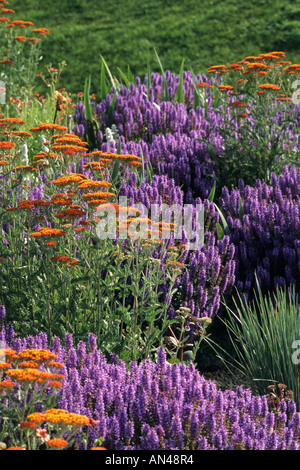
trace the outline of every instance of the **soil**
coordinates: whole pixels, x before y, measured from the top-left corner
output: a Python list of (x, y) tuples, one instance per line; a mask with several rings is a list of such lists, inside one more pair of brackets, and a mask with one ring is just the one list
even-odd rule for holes
[(227, 390), (231, 390), (235, 391), (237, 386), (242, 386), (246, 389), (252, 388), (251, 382), (242, 374), (236, 372), (234, 376), (228, 370), (224, 369), (220, 369), (212, 371), (198, 371), (206, 380), (210, 380), (216, 383), (216, 384), (221, 391)]

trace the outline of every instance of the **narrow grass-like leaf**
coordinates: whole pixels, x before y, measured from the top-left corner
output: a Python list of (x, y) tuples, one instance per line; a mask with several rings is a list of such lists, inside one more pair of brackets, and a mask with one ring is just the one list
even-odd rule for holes
[(154, 171), (151, 163), (150, 160), (147, 166), (147, 183), (150, 184), (151, 184), (152, 179), (154, 174)]
[(147, 100), (149, 100), (151, 83), (151, 74), (150, 59), (148, 54), (147, 59)]
[(141, 145), (140, 147), (142, 163), (141, 172), (141, 183), (144, 183), (145, 179), (145, 166), (144, 157)]
[(196, 111), (198, 106), (201, 106), (205, 111), (205, 116), (206, 114), (206, 103), (202, 100), (199, 89), (197, 87), (195, 76), (193, 72), (192, 73), (192, 78), (194, 90), (193, 105), (193, 110)]
[(128, 78), (124, 72), (118, 67), (117, 68), (124, 82), (127, 89), (129, 88), (130, 82)]
[(132, 83), (136, 85), (135, 78), (131, 71), (130, 67), (128, 64), (127, 75), (128, 79), (130, 83)]
[(178, 103), (183, 104), (184, 102), (183, 82), (183, 75), (184, 59), (183, 59), (180, 70), (179, 78), (179, 82), (177, 90), (176, 89), (175, 99)]
[(110, 105), (108, 109), (108, 111), (109, 127), (114, 123), (113, 116), (113, 112), (115, 108), (115, 105), (117, 93), (116, 90), (111, 101)]
[(230, 230), (226, 220), (222, 212), (216, 204), (214, 203), (215, 206), (218, 211), (220, 218), (222, 222), (225, 234), (228, 235), (230, 234)]
[(109, 77), (111, 84), (111, 88), (114, 88), (115, 86), (115, 81), (107, 64), (103, 57), (100, 55), (101, 58)]
[(168, 84), (166, 79), (165, 74), (163, 67), (156, 50), (154, 49), (156, 56), (157, 59), (160, 67), (163, 78), (164, 86), (164, 90), (163, 101), (170, 101), (169, 91), (168, 88)]
[(292, 351), (298, 344), (299, 325), (300, 317), (299, 299), (294, 288), (277, 289), (264, 296), (256, 276), (256, 289), (253, 302), (249, 303), (238, 292), (234, 300), (234, 310), (225, 305), (228, 314), (225, 323), (236, 354), (234, 362), (252, 382), (258, 393), (266, 393), (266, 388), (269, 383), (283, 383), (294, 393), (294, 397), (298, 410), (300, 409), (300, 394), (299, 369), (298, 362), (293, 359)]
[(243, 207), (242, 200), (243, 199), (239, 198), (239, 218), (242, 223), (243, 221), (244, 211)]
[(214, 182), (214, 184), (208, 197), (209, 202), (213, 202), (215, 194), (216, 186), (216, 182)]
[[(118, 159), (114, 164), (113, 171), (110, 178), (110, 182), (114, 185), (118, 182), (117, 181), (119, 173), (120, 166), (120, 162)], [(120, 136), (117, 150), (117, 154), (121, 155), (121, 145)]]
[(212, 84), (213, 98), (213, 106), (215, 109), (219, 107), (221, 100), (221, 96), (220, 92), (217, 87), (217, 86), (213, 80)]
[(224, 231), (222, 227), (218, 221), (217, 223), (217, 230), (218, 240), (222, 240), (224, 237)]
[(105, 66), (103, 60), (102, 61), (101, 66), (100, 85), (100, 100), (105, 100), (107, 96), (107, 92), (106, 77)]
[(86, 137), (85, 137), (89, 144), (89, 150), (93, 150), (98, 147), (97, 146), (96, 135), (95, 135), (93, 119), (92, 109), (90, 103), (90, 94), (91, 78), (89, 75), (89, 79), (86, 79), (84, 89), (84, 104), (85, 108), (86, 128)]

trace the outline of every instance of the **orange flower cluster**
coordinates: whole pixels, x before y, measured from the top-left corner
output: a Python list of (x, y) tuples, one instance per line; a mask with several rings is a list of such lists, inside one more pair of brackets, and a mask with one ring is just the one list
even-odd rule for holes
[(48, 123), (42, 123), (35, 127), (34, 127), (30, 129), (29, 128), (30, 132), (40, 132), (51, 131), (55, 130), (60, 133), (63, 133), (67, 131), (67, 128), (58, 124)]
[(34, 29), (30, 32), (40, 34), (41, 36), (48, 35), (49, 35), (49, 30), (46, 28), (38, 28)]
[(52, 184), (63, 187), (68, 186), (77, 186), (84, 181), (87, 177), (83, 175), (77, 174), (71, 174), (68, 176), (64, 176), (60, 177), (53, 181), (52, 180)]
[(35, 207), (39, 206), (43, 206), (47, 207), (50, 206), (50, 202), (42, 200), (24, 200), (18, 202), (18, 206), (16, 206), (20, 209), (26, 209), (30, 210)]
[(57, 193), (59, 194), (52, 195), (51, 198), (51, 203), (57, 205), (61, 205), (65, 206), (72, 205), (72, 199), (61, 193)]
[(82, 142), (79, 146), (79, 141), (75, 143), (77, 144), (55, 144), (51, 146), (52, 150), (59, 151), (65, 155), (74, 155), (78, 153), (83, 153), (87, 151), (87, 149), (84, 142)]
[(38, 232), (34, 232), (29, 236), (34, 237), (49, 237), (56, 236), (54, 237), (60, 236), (64, 236), (66, 232), (60, 229), (50, 228), (41, 228)]
[(50, 260), (55, 262), (55, 261), (68, 266), (71, 266), (79, 263), (80, 262), (76, 259), (66, 256), (53, 256)]
[(57, 359), (57, 355), (48, 350), (44, 349), (26, 349), (22, 351), (16, 354), (16, 353), (12, 355), (13, 359), (16, 360), (22, 360), (26, 359), (36, 361), (43, 363), (47, 363), (48, 361), (52, 361), (55, 359)]
[(78, 427), (86, 426), (90, 426), (90, 420), (87, 416), (81, 415), (74, 413), (61, 409), (52, 408), (52, 409), (47, 410), (43, 413), (39, 412), (33, 413), (27, 416), (27, 420), (34, 423), (39, 424), (45, 422), (56, 424)]
[(271, 84), (261, 84), (263, 85), (259, 85), (259, 88), (263, 90), (271, 90), (275, 91), (280, 89), (279, 88), (277, 85)]
[(13, 27), (15, 26), (20, 28), (24, 28), (29, 26), (33, 26), (34, 24), (34, 23), (30, 21), (14, 20), (11, 23), (10, 21), (9, 27)]
[(39, 170), (30, 165), (21, 165), (14, 168), (15, 171), (25, 171), (30, 173), (31, 172), (35, 172)]
[[(5, 349), (0, 352), (5, 355), (7, 361), (2, 369), (7, 369), (4, 374), (9, 377), (8, 379), (0, 382), (0, 391), (13, 388), (14, 386), (13, 380), (19, 383), (27, 383), (32, 382), (45, 385), (50, 380), (58, 381), (64, 378), (65, 375), (38, 369), (40, 366), (49, 367), (58, 366), (56, 368), (63, 367), (60, 363), (56, 363), (57, 355), (47, 350), (41, 349), (26, 349), (18, 353), (15, 350)], [(13, 363), (15, 367), (11, 367)]]
[(219, 86), (218, 87), (218, 88), (220, 92), (224, 92), (232, 90), (234, 90), (234, 87), (229, 85), (221, 85)]
[(100, 163), (101, 163), (106, 166), (112, 164), (115, 160), (119, 161), (124, 165), (128, 165), (139, 166), (143, 164), (141, 162), (142, 158), (135, 155), (130, 154), (126, 154), (120, 155), (115, 153), (109, 152), (95, 151), (93, 152), (88, 153), (84, 156), (89, 157), (95, 157), (93, 158), (99, 157), (100, 159)]
[(0, 126), (11, 127), (17, 125), (21, 125), (25, 124), (25, 121), (18, 118), (3, 118), (1, 119), (0, 120)]
[(68, 446), (69, 444), (66, 440), (59, 438), (54, 438), (47, 441), (47, 446), (50, 447), (58, 449), (64, 448)]
[(86, 212), (82, 210), (80, 206), (76, 205), (73, 205), (66, 209), (65, 209), (60, 213), (55, 215), (57, 218), (72, 219), (86, 215)]
[(83, 198), (88, 199), (96, 199), (94, 198), (103, 199), (107, 199), (112, 198), (117, 196), (113, 193), (107, 192), (103, 192), (99, 191), (99, 192), (92, 193), (88, 193), (83, 195)]
[(205, 82), (201, 82), (196, 85), (196, 86), (200, 88), (212, 88), (212, 85), (208, 84), (210, 83)]
[(83, 168), (89, 168), (95, 171), (96, 170), (101, 171), (105, 168), (104, 167), (103, 163), (94, 161), (88, 163), (83, 165)]
[(44, 371), (33, 368), (28, 368), (24, 369), (10, 369), (5, 372), (8, 375), (13, 379), (18, 382), (33, 382), (41, 384), (47, 382), (51, 379), (55, 379), (64, 378), (64, 374), (57, 374)]
[(78, 189), (86, 190), (87, 189), (97, 188), (104, 187), (108, 187), (112, 184), (106, 181), (96, 181), (88, 179), (80, 184), (78, 187)]
[(16, 145), (12, 142), (10, 141), (6, 141), (4, 142), (0, 142), (0, 149), (4, 150), (8, 150), (13, 148)]

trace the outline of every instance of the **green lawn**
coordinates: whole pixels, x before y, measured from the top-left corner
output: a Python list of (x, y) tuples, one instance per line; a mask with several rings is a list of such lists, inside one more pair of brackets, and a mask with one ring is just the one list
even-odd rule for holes
[(165, 69), (179, 74), (181, 62), (185, 58), (185, 69), (197, 73), (206, 71), (208, 66), (218, 63), (228, 64), (240, 60), (246, 56), (277, 50), (284, 50), (292, 62), (300, 62), (300, 2), (291, 4), (286, 1), (270, 0), (249, 2), (245, 0), (220, 1), (212, 0), (130, 0), (124, 1), (80, 0), (11, 0), (8, 6), (16, 10), (15, 19), (30, 20), (34, 22), (36, 27), (45, 27), (50, 29), (50, 36), (45, 39), (43, 64), (51, 63), (54, 67), (64, 60), (68, 63), (62, 75), (61, 86), (74, 93), (83, 90), (84, 79), (91, 74), (93, 91), (97, 92), (99, 85), (101, 54), (105, 59), (113, 74), (118, 75), (117, 66), (126, 71), (128, 64), (135, 75), (145, 76), (147, 63), (147, 53), (150, 52), (152, 71), (160, 71), (153, 51), (155, 47)]

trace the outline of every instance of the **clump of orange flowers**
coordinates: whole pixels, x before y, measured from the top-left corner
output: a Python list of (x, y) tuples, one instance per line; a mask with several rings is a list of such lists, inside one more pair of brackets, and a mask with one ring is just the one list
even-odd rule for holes
[[(0, 363), (0, 395), (5, 394), (7, 398), (13, 397), (13, 393), (18, 390), (19, 399), (24, 401), (23, 411), (18, 406), (10, 408), (10, 418), (14, 420), (14, 445), (9, 446), (6, 450), (16, 450), (32, 449), (33, 441), (36, 442), (36, 438), (40, 438), (40, 444), (44, 443), (50, 448), (61, 449), (70, 445), (73, 435), (84, 426), (91, 427), (99, 422), (88, 417), (57, 408), (53, 408), (53, 393), (57, 388), (61, 388), (65, 375), (56, 371), (65, 368), (63, 364), (57, 361), (57, 354), (45, 349), (25, 349), (19, 352), (9, 348), (0, 349), (0, 357), (6, 359)], [(43, 397), (45, 412), (32, 412), (36, 404), (41, 401), (39, 397)], [(37, 428), (37, 424), (49, 424), (55, 435), (52, 440), (46, 428)], [(63, 437), (68, 431), (68, 441)], [(52, 404), (47, 410), (47, 402)], [(46, 387), (51, 391), (46, 393)], [(26, 409), (32, 410), (26, 413)], [(15, 410), (15, 417), (12, 417)], [(19, 438), (16, 436), (19, 431)]]

